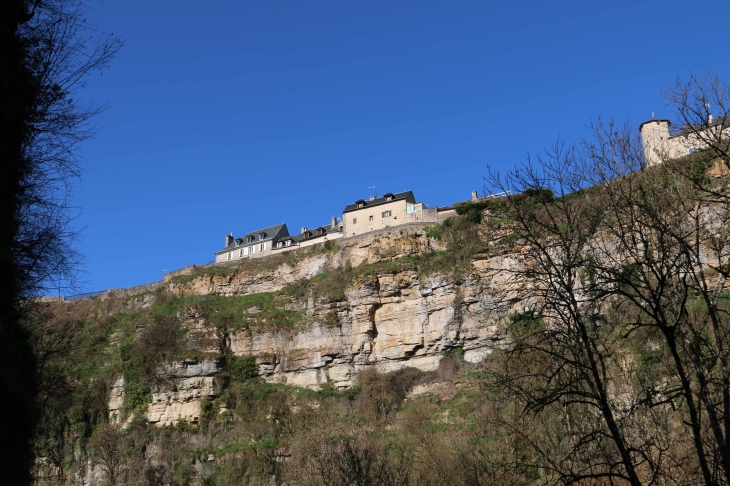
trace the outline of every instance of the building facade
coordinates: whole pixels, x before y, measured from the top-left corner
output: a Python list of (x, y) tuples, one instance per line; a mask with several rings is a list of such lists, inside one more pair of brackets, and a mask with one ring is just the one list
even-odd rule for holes
[(654, 118), (640, 125), (640, 130), (646, 162), (650, 166), (690, 154), (707, 146), (706, 140), (718, 140), (729, 135), (730, 128), (723, 117), (714, 118), (710, 114), (706, 124), (700, 126), (688, 125), (682, 127), (673, 134), (670, 129), (672, 123), (668, 120)]
[(332, 217), (330, 224), (311, 229), (304, 227), (301, 228), (301, 233), (297, 235), (290, 235), (280, 238), (274, 245), (273, 252), (275, 253), (283, 251), (287, 251), (296, 248), (301, 248), (328, 241), (338, 239), (343, 237), (343, 224), (334, 217)]
[(394, 194), (389, 192), (380, 198), (371, 197), (368, 201), (361, 199), (345, 207), (343, 211), (344, 235), (348, 237), (406, 223), (409, 219), (408, 215), (415, 212), (417, 207), (422, 210), (424, 205), (415, 201), (412, 190)]
[(288, 230), (285, 223), (250, 232), (240, 237), (235, 237), (231, 234), (225, 236), (225, 248), (215, 253), (215, 261), (218, 263), (249, 258), (256, 258), (266, 256), (271, 254), (275, 244), (282, 238), (289, 236)]

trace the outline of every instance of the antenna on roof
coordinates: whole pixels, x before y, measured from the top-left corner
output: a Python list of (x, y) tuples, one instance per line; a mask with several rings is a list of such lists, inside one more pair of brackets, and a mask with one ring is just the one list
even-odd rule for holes
[(375, 193), (375, 197), (377, 198), (377, 192), (376, 185), (372, 185), (374, 186), (368, 186), (368, 189), (374, 189)]
[(655, 115), (653, 111), (652, 114), (652, 119), (655, 118)]

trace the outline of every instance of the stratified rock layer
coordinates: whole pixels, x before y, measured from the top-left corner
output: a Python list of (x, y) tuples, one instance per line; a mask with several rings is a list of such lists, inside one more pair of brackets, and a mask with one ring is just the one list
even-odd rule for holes
[(219, 362), (215, 360), (206, 360), (199, 363), (193, 360), (169, 364), (160, 373), (161, 382), (153, 393), (152, 403), (148, 407), (147, 418), (149, 422), (160, 426), (173, 424), (182, 419), (189, 422), (197, 422), (201, 413), (201, 398), (214, 398), (217, 394), (215, 375), (220, 372)]
[[(466, 361), (478, 362), (504, 343), (504, 330), (492, 312), (494, 299), (490, 290), (500, 288), (503, 295), (508, 282), (494, 275), (493, 268), (509, 268), (517, 263), (513, 258), (497, 257), (472, 261), (472, 268), (457, 280), (450, 271), (421, 276), (414, 270), (386, 271), (364, 274), (346, 288), (344, 300), (332, 301), (326, 296), (292, 304), (306, 315), (304, 326), (288, 331), (244, 329), (220, 337), (195, 308), (181, 309), (178, 318), (188, 333), (188, 347), (210, 354), (228, 347), (235, 356), (256, 356), (260, 374), (266, 381), (313, 388), (329, 383), (339, 389), (351, 387), (357, 374), (368, 367), (391, 371), (408, 366), (427, 371), (436, 369), (443, 354), (450, 349), (462, 347)], [(417, 228), (379, 233), (344, 244), (337, 251), (323, 252), (300, 258), (294, 265), (289, 262), (267, 266), (256, 273), (244, 269), (227, 273), (202, 274), (182, 281), (170, 281), (169, 290), (182, 296), (203, 295), (237, 296), (263, 292), (273, 292), (302, 279), (309, 279), (322, 272), (428, 253), (439, 248), (439, 242), (429, 239)], [(159, 373), (165, 378), (154, 392), (147, 416), (150, 422), (160, 425), (175, 423), (180, 419), (195, 423), (201, 414), (200, 399), (216, 397), (215, 375), (220, 371), (218, 360), (198, 363), (177, 362), (168, 365)], [(116, 413), (121, 408), (123, 380), (114, 384), (110, 406)]]

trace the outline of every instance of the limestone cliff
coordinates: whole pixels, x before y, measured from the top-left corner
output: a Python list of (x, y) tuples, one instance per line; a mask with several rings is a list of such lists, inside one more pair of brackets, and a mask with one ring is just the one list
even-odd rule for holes
[[(489, 290), (505, 283), (494, 281), (488, 267), (511, 265), (505, 257), (473, 258), (468, 269), (457, 276), (448, 268), (423, 274), (407, 266), (383, 266), (382, 262), (403, 261), (405, 257), (426, 257), (442, 247), (440, 242), (425, 235), (420, 226), (383, 231), (353, 241), (343, 240), (341, 246), (329, 251), (317, 250), (251, 266), (243, 265), (170, 279), (166, 290), (178, 296), (215, 296), (234, 297), (276, 291), (333, 272), (349, 272), (367, 265), (379, 264), (360, 272), (344, 285), (342, 296), (305, 291), (281, 304), (291, 312), (299, 312), (303, 319), (295, 326), (287, 329), (268, 321), (265, 326), (245, 326), (223, 332), (209, 321), (214, 317), (195, 305), (181, 307), (176, 316), (186, 331), (187, 348), (197, 350), (209, 359), (191, 359), (167, 364), (158, 372), (163, 378), (154, 389), (147, 413), (148, 422), (160, 425), (172, 424), (181, 419), (195, 423), (201, 414), (200, 399), (217, 397), (216, 375), (222, 370), (216, 357), (228, 351), (235, 356), (255, 356), (260, 375), (267, 381), (317, 389), (326, 382), (339, 389), (350, 387), (358, 373), (368, 367), (391, 371), (407, 366), (427, 371), (435, 369), (444, 353), (450, 349), (462, 347), (466, 361), (478, 362), (503, 343), (505, 336), (497, 318), (490, 313), (492, 296)], [(123, 381), (120, 377), (111, 390), (110, 415), (118, 416), (123, 400)], [(261, 308), (255, 306), (239, 310), (244, 321), (254, 319)]]

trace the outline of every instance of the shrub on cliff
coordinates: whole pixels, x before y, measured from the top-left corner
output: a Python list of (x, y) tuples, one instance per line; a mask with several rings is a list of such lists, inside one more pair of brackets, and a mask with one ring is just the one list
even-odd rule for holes
[(227, 360), (231, 377), (236, 381), (243, 382), (256, 378), (259, 374), (258, 366), (256, 362), (256, 358), (253, 356), (249, 356), (239, 357), (231, 355)]

